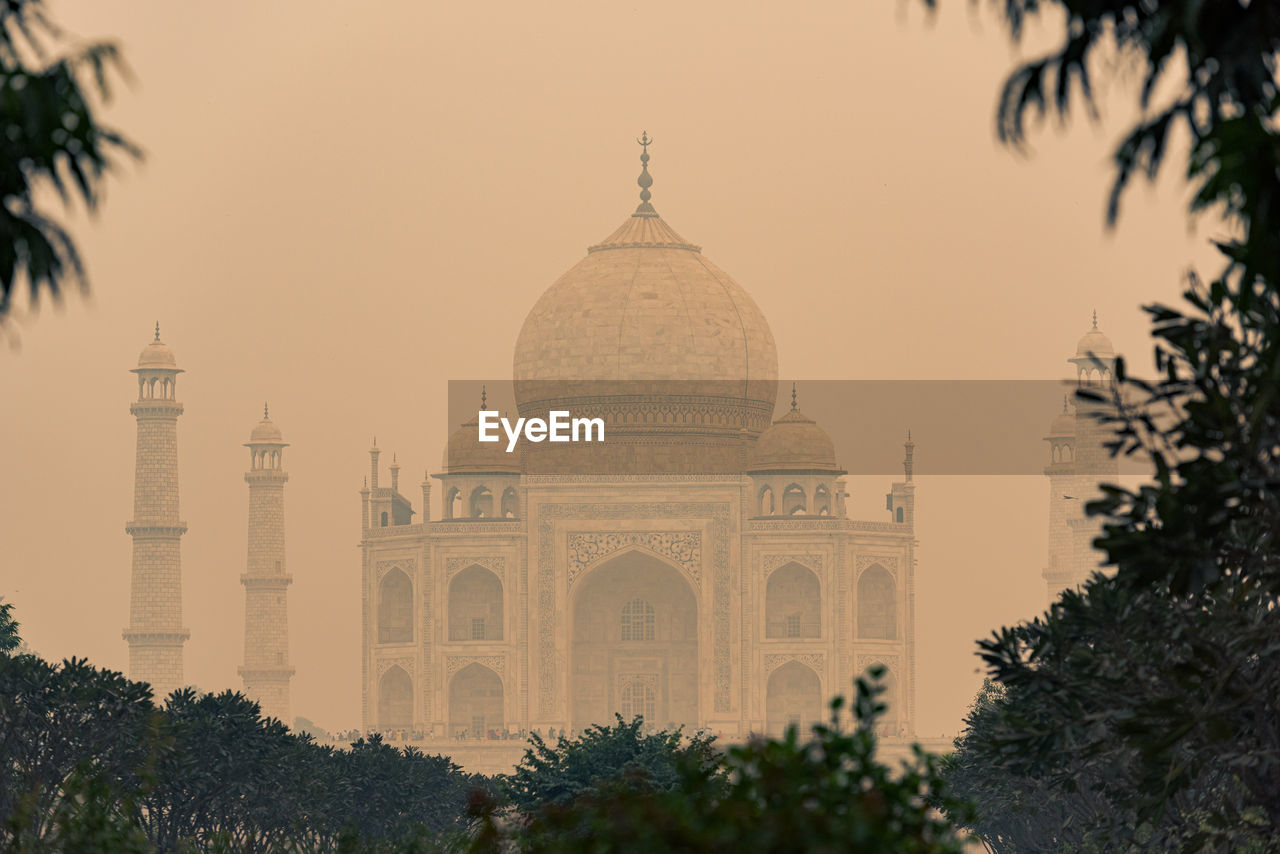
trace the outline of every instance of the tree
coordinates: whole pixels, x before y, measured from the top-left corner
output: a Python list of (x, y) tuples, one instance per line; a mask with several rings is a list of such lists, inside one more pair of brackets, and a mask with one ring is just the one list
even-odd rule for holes
[(548, 804), (565, 805), (594, 790), (603, 782), (625, 780), (636, 790), (670, 790), (681, 780), (682, 771), (690, 768), (713, 775), (718, 757), (713, 738), (699, 732), (687, 738), (680, 730), (646, 733), (643, 718), (638, 716), (628, 722), (616, 714), (616, 723), (609, 726), (593, 725), (576, 738), (561, 736), (553, 748), (536, 733), (531, 738), (531, 744), (513, 773), (501, 780), (502, 791), (517, 810), (529, 814)]
[(68, 231), (37, 203), (41, 187), (51, 187), (68, 206), (76, 195), (92, 214), (98, 207), (106, 173), (112, 168), (115, 154), (140, 159), (141, 151), (121, 134), (99, 122), (93, 101), (110, 97), (109, 72), (124, 72), (119, 52), (113, 43), (101, 41), (73, 46), (52, 57), (49, 42), (65, 42), (65, 35), (47, 15), (43, 0), (1, 0), (0, 5), (0, 129), (0, 230), (0, 324), (8, 317), (15, 288), (25, 281), (34, 305), (42, 288), (57, 298), (69, 283), (85, 290), (87, 282), (84, 266)]
[(19, 633), (20, 625), (12, 616), (12, 603), (0, 602), (0, 654), (6, 654), (11, 653), (20, 647), (22, 640)]
[[(53, 665), (34, 655), (0, 654), (0, 851), (90, 851), (346, 852), (431, 851), (465, 830), (468, 792), (489, 786), (487, 778), (466, 774), (447, 758), (391, 748), (376, 738), (343, 751), (319, 745), (309, 736), (293, 734), (277, 720), (263, 718), (258, 705), (238, 693), (200, 694), (189, 688), (171, 693), (164, 708), (156, 708), (149, 686), (74, 659)], [(10, 605), (0, 603), (0, 637), (17, 637)]]
[[(1280, 524), (1280, 142), (1275, 56), (1280, 45), (1280, 3), (1236, 0), (1006, 0), (998, 7), (1015, 41), (1033, 17), (1064, 12), (1065, 26), (1059, 47), (1019, 66), (1006, 79), (997, 110), (997, 135), (1014, 147), (1024, 144), (1026, 116), (1094, 109), (1094, 73), (1132, 60), (1144, 69), (1136, 100), (1141, 114), (1114, 151), (1115, 178), (1105, 214), (1114, 226), (1123, 192), (1136, 175), (1155, 179), (1183, 134), (1188, 143), (1185, 173), (1195, 189), (1188, 212), (1220, 215), (1229, 233), (1216, 242), (1224, 265), (1207, 283), (1190, 273), (1184, 309), (1151, 304), (1157, 380), (1130, 378), (1123, 360), (1117, 366), (1115, 452), (1144, 456), (1153, 463), (1154, 481), (1133, 491), (1109, 484), (1087, 511), (1107, 521), (1098, 545), (1115, 571), (1060, 599), (1042, 619), (999, 631), (979, 649), (1005, 695), (971, 717), (953, 771), (998, 804), (1007, 785), (1049, 786), (1086, 799), (1067, 802), (1059, 833), (1077, 833), (1070, 824), (1084, 822), (1089, 831), (1075, 841), (1112, 850), (1261, 850), (1277, 832), (1280, 767), (1275, 736), (1279, 576), (1274, 534)], [(987, 820), (1011, 826), (1020, 818), (1015, 809)], [(1039, 850), (1034, 842), (1008, 850)]]
[(472, 851), (499, 851), (504, 843), (532, 852), (612, 852), (697, 851), (712, 854), (809, 851), (910, 852), (917, 854), (959, 854), (964, 844), (951, 825), (933, 810), (934, 803), (963, 818), (968, 809), (948, 795), (933, 758), (919, 749), (896, 770), (876, 760), (875, 724), (887, 707), (879, 701), (881, 669), (875, 669), (868, 679), (857, 679), (851, 729), (844, 728), (844, 699), (832, 701), (830, 724), (814, 726), (811, 738), (802, 738), (793, 726), (782, 740), (759, 738), (731, 748), (715, 763), (698, 750), (679, 750), (671, 756), (675, 775), (669, 786), (658, 786), (634, 763), (612, 779), (599, 780), (570, 799), (561, 796), (526, 813), (527, 821), (501, 830), (496, 821), (496, 804), (480, 801), (472, 805), (483, 821)]

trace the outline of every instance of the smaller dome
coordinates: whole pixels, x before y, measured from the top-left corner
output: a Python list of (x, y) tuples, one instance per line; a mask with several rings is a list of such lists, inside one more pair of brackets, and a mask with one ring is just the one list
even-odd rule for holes
[(138, 364), (139, 369), (177, 370), (176, 360), (172, 351), (168, 346), (157, 339), (146, 346), (141, 352)]
[(278, 444), (283, 442), (282, 431), (268, 419), (264, 418), (252, 431), (250, 439), (250, 443), (265, 443)]
[(793, 402), (793, 408), (760, 435), (750, 453), (747, 471), (803, 471), (818, 470), (844, 474), (836, 462), (834, 445), (829, 435), (817, 423), (800, 412)]
[(480, 442), (478, 413), (451, 435), (448, 441), (443, 461), (444, 468), (449, 474), (468, 473), (505, 473), (518, 474), (520, 470), (520, 457), (516, 452), (506, 453), (506, 441), (501, 439), (497, 442)]
[(159, 324), (157, 321), (155, 329), (155, 338), (140, 353), (137, 370), (158, 370), (181, 371), (177, 367), (175, 358), (171, 349), (160, 340)]
[(1115, 353), (1113, 345), (1110, 339), (1098, 329), (1096, 311), (1093, 318), (1093, 327), (1078, 341), (1076, 357), (1113, 357)]
[(1064, 398), (1063, 411), (1053, 418), (1051, 423), (1049, 432), (1051, 436), (1065, 436), (1074, 435), (1076, 426), (1076, 416), (1069, 411), (1065, 396)]

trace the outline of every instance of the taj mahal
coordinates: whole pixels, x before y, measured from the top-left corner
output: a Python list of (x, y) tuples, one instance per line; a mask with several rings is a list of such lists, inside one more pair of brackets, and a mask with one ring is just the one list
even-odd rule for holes
[[(914, 707), (914, 490), (909, 443), (903, 478), (892, 486), (885, 518), (868, 522), (846, 519), (839, 463), (830, 436), (792, 401), (777, 418), (777, 353), (768, 322), (744, 289), (664, 221), (652, 205), (645, 137), (638, 208), (538, 298), (514, 343), (513, 373), (516, 404), (522, 418), (560, 410), (605, 421), (603, 444), (531, 445), (512, 455), (499, 443), (479, 443), (476, 413), (449, 438), (441, 471), (423, 482), (419, 513), (402, 491), (397, 467), (385, 482), (375, 447), (362, 503), (363, 716), (367, 728), (415, 730), (450, 737), (525, 730), (574, 730), (623, 716), (740, 736), (806, 726), (826, 717), (826, 701), (871, 664), (884, 665), (889, 710), (883, 728), (894, 736), (911, 732)], [(443, 492), (443, 518), (428, 517), (433, 480)]]
[[(888, 484), (882, 519), (848, 519), (841, 463), (829, 433), (803, 413), (795, 386), (780, 388), (776, 348), (768, 322), (746, 291), (662, 219), (652, 203), (647, 135), (641, 141), (640, 205), (535, 301), (514, 344), (511, 387), (519, 417), (544, 417), (557, 409), (604, 421), (603, 443), (520, 445), (479, 441), (480, 398), (447, 441), (440, 472), (423, 474), (417, 507), (394, 459), (386, 471), (375, 441), (359, 506), (362, 729), (479, 748), (529, 732), (563, 732), (639, 715), (652, 725), (707, 729), (731, 740), (825, 720), (828, 700), (874, 664), (884, 668), (882, 736), (900, 744), (916, 735), (916, 489), (911, 436), (903, 444), (902, 479)], [(157, 328), (138, 364), (138, 443), (134, 514), (126, 529), (134, 543), (129, 626), (130, 677), (151, 682), (160, 697), (184, 683), (180, 543), (186, 528), (177, 508), (178, 363)], [(285, 554), (283, 434), (265, 411), (246, 442), (250, 513), (245, 571), (244, 690), (267, 714), (292, 724)], [(1097, 527), (1080, 509), (1105, 467), (1099, 432), (1065, 402), (1048, 433), (1049, 555), (1043, 573), (1050, 596), (1083, 580), (1098, 564), (1089, 542)], [(1115, 353), (1095, 321), (1071, 358), (1079, 384), (1109, 381)], [(458, 759), (476, 770), (508, 770), (524, 746), (521, 740), (493, 755)], [(432, 489), (439, 489), (441, 516), (433, 519)]]

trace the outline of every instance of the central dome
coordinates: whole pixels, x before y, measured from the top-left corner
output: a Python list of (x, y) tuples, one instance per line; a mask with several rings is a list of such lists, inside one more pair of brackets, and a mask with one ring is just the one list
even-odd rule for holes
[(777, 355), (771, 329), (759, 308), (742, 287), (667, 224), (650, 204), (647, 150), (642, 156), (641, 204), (630, 217), (547, 289), (528, 314), (515, 344), (513, 372), (519, 414), (534, 415), (552, 408), (605, 418), (607, 424), (637, 433), (660, 431), (672, 442), (672, 433), (739, 437), (742, 430), (754, 436), (770, 425), (777, 391)]
[(659, 217), (649, 201), (646, 152), (641, 176), (642, 202), (635, 213), (547, 289), (528, 314), (515, 344), (513, 374), (518, 386), (533, 381), (713, 381), (718, 392), (773, 402), (776, 396), (777, 357), (773, 336), (765, 318), (746, 291)]

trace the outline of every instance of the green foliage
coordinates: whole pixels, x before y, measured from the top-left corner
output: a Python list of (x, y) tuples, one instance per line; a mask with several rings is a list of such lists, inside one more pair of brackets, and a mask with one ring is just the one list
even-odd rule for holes
[[(447, 758), (388, 747), (376, 738), (339, 751), (288, 731), (278, 720), (262, 718), (257, 704), (234, 692), (201, 695), (190, 689), (174, 692), (163, 709), (153, 703), (149, 686), (74, 659), (55, 665), (31, 655), (0, 655), (0, 850), (20, 852), (70, 851), (99, 852), (162, 851), (283, 852), (343, 850), (362, 853), (436, 850), (466, 828), (465, 807), (469, 790), (489, 785), (487, 779), (465, 774)], [(12, 623), (11, 609), (0, 604), (0, 615)]]
[(1274, 531), (1280, 530), (1280, 137), (1276, 56), (1280, 43), (1280, 3), (1234, 0), (1003, 0), (999, 7), (1014, 40), (1037, 15), (1066, 13), (1061, 43), (1052, 52), (1019, 65), (1006, 80), (996, 115), (1001, 140), (1023, 145), (1027, 116), (1067, 115), (1078, 106), (1094, 113), (1094, 73), (1135, 63), (1143, 69), (1136, 102), (1142, 114), (1118, 144), (1107, 220), (1116, 222), (1121, 194), (1135, 175), (1157, 177), (1181, 133), (1189, 143), (1184, 173), (1194, 189), (1189, 212), (1221, 215), (1231, 232), (1217, 243), (1225, 264), (1209, 283), (1192, 273), (1183, 310), (1152, 304), (1156, 381), (1130, 378), (1123, 360), (1117, 366), (1114, 451), (1150, 459), (1156, 477), (1135, 491), (1109, 485), (1087, 511), (1107, 520), (1098, 544), (1115, 570), (1113, 577), (1096, 576), (1082, 594), (1067, 593), (1042, 619), (997, 632), (979, 647), (1001, 689), (977, 703), (946, 774), (984, 807), (976, 831), (997, 850), (1272, 850), (1280, 826), (1280, 737), (1275, 728), (1280, 677), (1279, 571)]
[(621, 774), (579, 790), (570, 800), (560, 796), (503, 827), (496, 802), (480, 799), (472, 808), (482, 821), (472, 851), (521, 850), (532, 852), (649, 852), (661, 851), (744, 852), (844, 851), (958, 853), (964, 846), (950, 824), (929, 807), (933, 802), (964, 818), (967, 808), (947, 795), (933, 758), (916, 747), (912, 759), (893, 770), (876, 759), (875, 723), (886, 707), (877, 700), (880, 672), (873, 672), (871, 681), (859, 678), (850, 729), (842, 727), (843, 699), (833, 700), (831, 724), (815, 726), (811, 739), (802, 740), (793, 727), (782, 741), (759, 738), (729, 749), (713, 764), (704, 750), (692, 750), (664, 733), (671, 759), (658, 765), (675, 771), (670, 786), (658, 786), (637, 763), (625, 763)]
[(84, 269), (74, 243), (65, 229), (37, 205), (36, 196), (41, 187), (52, 187), (66, 205), (77, 195), (91, 213), (97, 209), (105, 176), (116, 153), (139, 158), (142, 153), (122, 135), (99, 122), (93, 104), (94, 98), (109, 99), (109, 72), (123, 70), (117, 47), (109, 42), (83, 43), (51, 58), (46, 42), (62, 40), (63, 34), (47, 15), (42, 0), (0, 0), (0, 322), (8, 314), (15, 286), (25, 280), (34, 303), (43, 287), (56, 298), (68, 282), (86, 287)]
[(12, 653), (20, 647), (22, 640), (19, 633), (20, 625), (12, 615), (13, 604), (0, 602), (0, 654)]
[(531, 737), (532, 744), (513, 773), (502, 779), (503, 792), (514, 807), (527, 815), (545, 805), (565, 805), (592, 791), (605, 781), (622, 782), (637, 790), (669, 791), (681, 781), (683, 772), (691, 768), (695, 773), (712, 772), (718, 759), (713, 738), (701, 733), (686, 738), (680, 730), (646, 733), (643, 718), (637, 717), (627, 723), (619, 714), (612, 726), (593, 725), (575, 739), (561, 736), (553, 748), (536, 734)]

